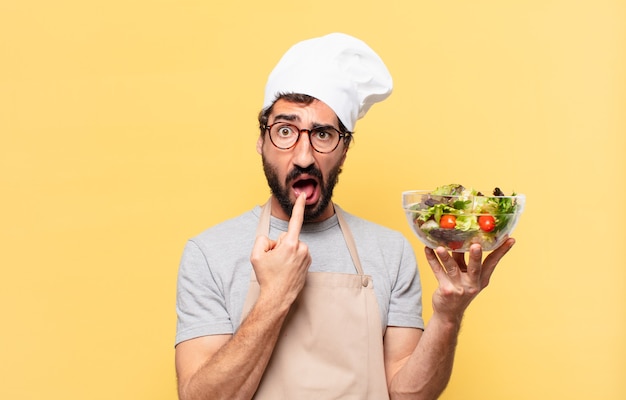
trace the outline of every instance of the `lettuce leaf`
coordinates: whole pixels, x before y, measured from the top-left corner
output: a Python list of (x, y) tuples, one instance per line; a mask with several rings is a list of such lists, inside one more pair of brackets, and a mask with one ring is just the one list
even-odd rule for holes
[(478, 230), (479, 226), (477, 221), (477, 217), (473, 215), (458, 215), (456, 218), (456, 224), (455, 229), (458, 229), (464, 231)]

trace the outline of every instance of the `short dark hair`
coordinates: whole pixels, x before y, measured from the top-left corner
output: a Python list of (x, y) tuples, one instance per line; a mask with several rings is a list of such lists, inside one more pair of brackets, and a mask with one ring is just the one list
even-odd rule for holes
[[(318, 99), (309, 95), (297, 93), (282, 93), (277, 96), (272, 105), (260, 111), (258, 118), (261, 138), (263, 137), (266, 129), (269, 116), (273, 110), (273, 104), (280, 99), (290, 102), (305, 105), (309, 105)], [(344, 134), (344, 145), (348, 148), (353, 138), (352, 133), (348, 130), (338, 117), (338, 130)]]

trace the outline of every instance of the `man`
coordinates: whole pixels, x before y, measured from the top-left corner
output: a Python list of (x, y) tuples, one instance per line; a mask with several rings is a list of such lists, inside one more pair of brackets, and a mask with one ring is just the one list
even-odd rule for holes
[(257, 146), (272, 195), (266, 204), (207, 230), (188, 242), (181, 261), (177, 296), (178, 325), (176, 343), (176, 363), (180, 399), (416, 399), (436, 399), (449, 381), (462, 315), (474, 297), (485, 287), (500, 258), (515, 244), (511, 238), (483, 260), (480, 245), (471, 247), (467, 265), (462, 254), (451, 255), (442, 248), (426, 251), (426, 257), (439, 283), (433, 297), (433, 314), (426, 329), (421, 316), (421, 288), (413, 251), (403, 235), (343, 212), (332, 200), (332, 193), (348, 151), (356, 120), (364, 116), (373, 103), (383, 100), (391, 93), (392, 80), (382, 60), (364, 42), (343, 34), (334, 34), (297, 43), (283, 57), (268, 78)]

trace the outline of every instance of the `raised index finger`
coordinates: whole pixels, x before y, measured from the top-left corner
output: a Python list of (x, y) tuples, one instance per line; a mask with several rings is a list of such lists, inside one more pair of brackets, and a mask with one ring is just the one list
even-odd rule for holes
[(288, 228), (286, 236), (294, 239), (298, 240), (301, 229), (303, 222), (304, 216), (304, 212), (306, 200), (306, 195), (304, 192), (299, 194), (297, 198), (293, 208), (291, 217), (289, 221)]

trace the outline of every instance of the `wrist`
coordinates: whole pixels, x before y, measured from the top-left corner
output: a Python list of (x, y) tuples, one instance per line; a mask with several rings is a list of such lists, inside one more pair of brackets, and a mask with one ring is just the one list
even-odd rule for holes
[(286, 315), (291, 307), (291, 306), (295, 300), (295, 297), (286, 296), (274, 291), (260, 289), (259, 296), (254, 307), (259, 307), (264, 310), (264, 313), (272, 315)]
[(462, 322), (463, 314), (446, 313), (439, 311), (435, 310), (433, 314), (430, 319), (429, 325), (434, 323), (438, 325), (442, 329), (453, 332), (459, 332)]

